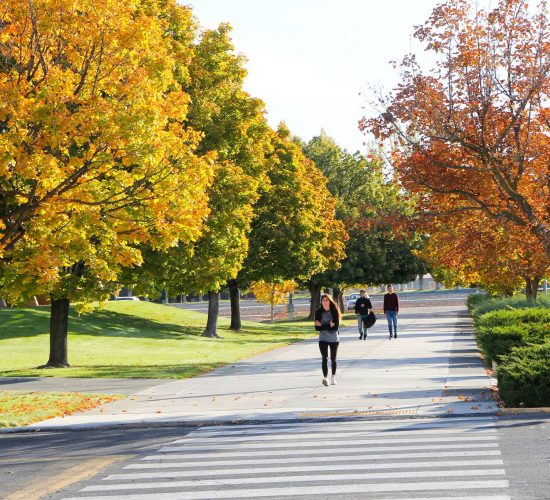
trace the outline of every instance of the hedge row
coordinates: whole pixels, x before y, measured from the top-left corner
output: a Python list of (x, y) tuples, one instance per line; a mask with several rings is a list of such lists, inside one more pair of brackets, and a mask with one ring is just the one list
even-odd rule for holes
[(515, 347), (523, 347), (536, 344), (543, 344), (546, 339), (550, 339), (550, 323), (529, 323), (521, 324), (489, 327), (485, 326), (476, 328), (476, 335), (479, 346), (483, 354), (487, 366), (491, 366), (493, 361), (501, 362), (500, 356), (509, 354)]
[(515, 348), (510, 354), (502, 357), (502, 362), (497, 369), (497, 377), (500, 397), (508, 407), (518, 406), (535, 407), (550, 406), (550, 342), (542, 345)]
[(497, 376), (500, 398), (508, 406), (550, 406), (550, 304), (547, 300), (539, 301), (536, 307), (520, 298), (500, 299), (492, 299), (484, 294), (470, 296), (468, 306), (474, 317), (475, 334), (486, 363), (489, 367), (494, 360), (498, 362)]
[[(467, 300), (468, 307), (474, 318), (482, 315), (488, 312), (498, 310), (525, 309), (534, 307), (533, 302), (527, 300), (524, 295), (520, 295), (504, 298), (495, 298), (483, 293), (477, 294), (470, 294)], [(550, 309), (550, 294), (539, 294), (536, 304), (536, 307), (541, 307), (546, 309)]]

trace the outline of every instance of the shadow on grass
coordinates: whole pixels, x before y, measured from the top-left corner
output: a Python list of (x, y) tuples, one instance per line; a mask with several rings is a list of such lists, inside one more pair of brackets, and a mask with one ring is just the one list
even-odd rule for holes
[[(106, 310), (97, 310), (90, 314), (79, 315), (71, 308), (69, 318), (69, 334), (109, 337), (136, 338), (181, 339), (191, 336), (201, 337), (205, 326), (187, 325), (158, 321), (131, 314)], [(0, 340), (25, 337), (31, 337), (49, 333), (50, 307), (34, 307), (36, 308), (12, 309), (0, 310)], [(238, 335), (249, 335), (281, 333), (287, 335), (293, 332), (303, 335), (313, 330), (308, 323), (297, 322), (297, 323), (254, 324), (246, 323)], [(227, 333), (235, 333), (220, 325), (219, 330), (220, 335)]]

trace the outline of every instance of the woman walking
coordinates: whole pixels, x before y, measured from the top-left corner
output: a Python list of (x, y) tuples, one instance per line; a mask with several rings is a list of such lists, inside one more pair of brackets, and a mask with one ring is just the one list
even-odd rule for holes
[(328, 386), (328, 357), (330, 348), (331, 368), (331, 385), (336, 385), (336, 372), (337, 364), (336, 360), (339, 343), (339, 322), (342, 316), (338, 306), (328, 294), (321, 295), (321, 307), (315, 312), (315, 328), (319, 333), (319, 347), (322, 358), (323, 385)]

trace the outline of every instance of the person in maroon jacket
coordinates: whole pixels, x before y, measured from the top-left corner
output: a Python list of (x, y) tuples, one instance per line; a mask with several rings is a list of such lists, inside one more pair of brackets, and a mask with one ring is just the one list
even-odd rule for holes
[(393, 292), (393, 286), (388, 284), (387, 288), (387, 292), (384, 296), (383, 307), (384, 314), (386, 318), (388, 323), (389, 333), (389, 338), (391, 341), (392, 337), (397, 338), (397, 318), (399, 311), (399, 299), (396, 293)]

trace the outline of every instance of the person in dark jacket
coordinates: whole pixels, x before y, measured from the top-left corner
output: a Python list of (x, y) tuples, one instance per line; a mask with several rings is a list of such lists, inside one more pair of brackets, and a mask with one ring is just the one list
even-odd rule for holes
[(337, 305), (329, 294), (323, 294), (321, 297), (321, 307), (316, 311), (314, 324), (317, 331), (319, 331), (319, 347), (322, 358), (322, 371), (323, 375), (322, 384), (328, 387), (328, 353), (330, 348), (331, 368), (331, 385), (336, 385), (336, 377), (335, 379), (337, 364), (336, 360), (339, 343), (339, 325), (342, 315)]
[(388, 323), (389, 333), (389, 338), (391, 341), (392, 337), (397, 338), (397, 318), (399, 311), (399, 299), (396, 293), (393, 292), (393, 286), (388, 284), (387, 288), (387, 292), (384, 296), (383, 308), (385, 317), (386, 317)]
[(360, 297), (356, 300), (354, 308), (355, 312), (358, 317), (358, 329), (360, 334), (359, 339), (367, 340), (368, 329), (365, 325), (366, 320), (370, 311), (371, 311), (373, 307), (369, 297), (364, 290), (360, 290)]

